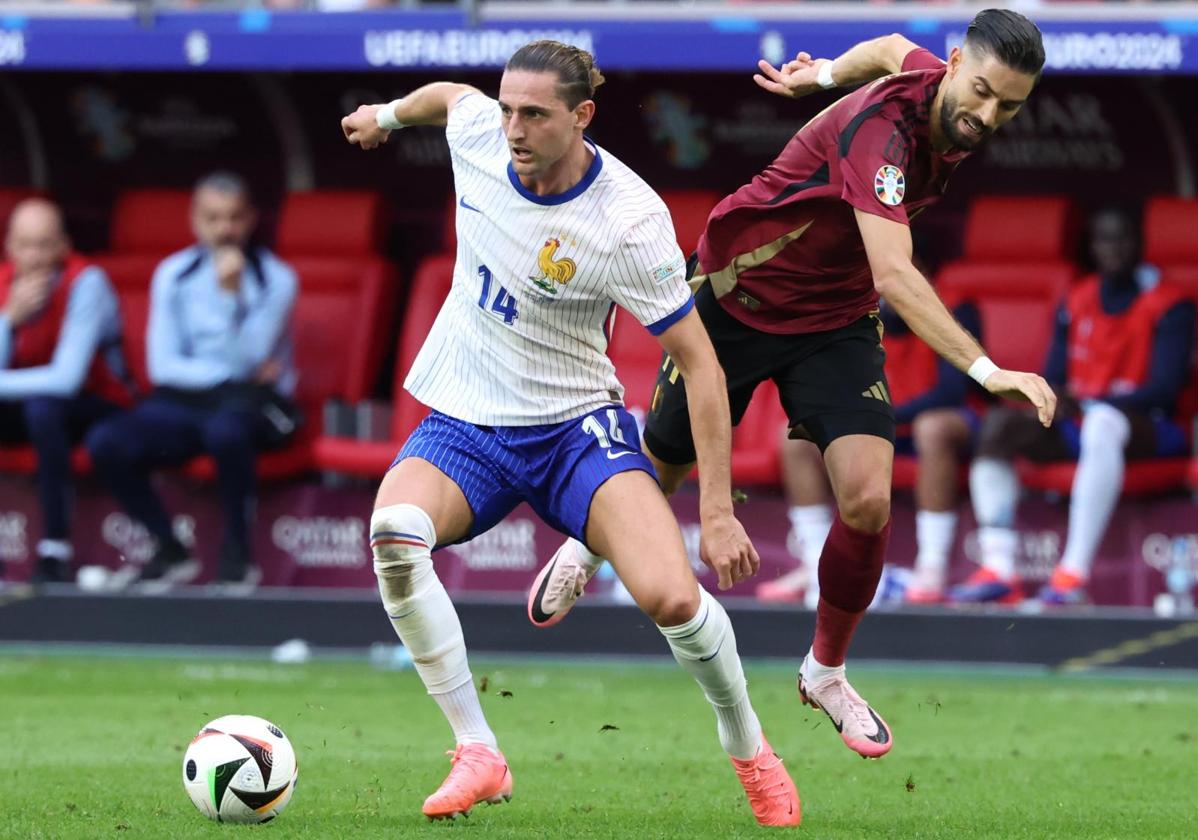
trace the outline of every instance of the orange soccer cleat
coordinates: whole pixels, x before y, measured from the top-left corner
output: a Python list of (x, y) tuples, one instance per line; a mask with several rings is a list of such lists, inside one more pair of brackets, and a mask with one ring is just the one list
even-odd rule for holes
[(801, 821), (801, 803), (795, 784), (784, 768), (782, 760), (773, 750), (763, 735), (761, 747), (757, 756), (746, 760), (730, 758), (736, 773), (747, 795), (750, 806), (758, 823), (769, 826), (798, 826)]
[(510, 801), (512, 794), (512, 777), (506, 760), (501, 753), (482, 744), (472, 743), (457, 746), (450, 754), (452, 765), (450, 772), (439, 788), (425, 800), (422, 811), (430, 820), (445, 819), (456, 819), (458, 815), (468, 816), (473, 806), (481, 802), (495, 804)]

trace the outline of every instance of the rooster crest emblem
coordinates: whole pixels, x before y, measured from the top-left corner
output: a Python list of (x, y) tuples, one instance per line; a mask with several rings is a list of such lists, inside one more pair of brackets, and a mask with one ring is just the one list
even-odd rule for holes
[(574, 261), (568, 258), (555, 258), (555, 254), (562, 244), (560, 238), (548, 238), (538, 254), (538, 268), (541, 276), (529, 276), (534, 284), (550, 294), (556, 294), (555, 284), (565, 285), (572, 279), (576, 272), (576, 265)]

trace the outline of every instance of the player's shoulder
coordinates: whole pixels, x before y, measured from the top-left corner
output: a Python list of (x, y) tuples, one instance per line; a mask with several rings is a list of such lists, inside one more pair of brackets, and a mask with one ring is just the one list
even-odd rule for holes
[(463, 88), (461, 95), (455, 100), (450, 109), (446, 125), (446, 137), (451, 147), (457, 149), (477, 142), (476, 138), (480, 135), (490, 136), (501, 130), (501, 117), (499, 104), (496, 100), (473, 88)]
[(198, 268), (203, 258), (204, 251), (197, 243), (168, 255), (160, 262), (155, 271), (155, 277), (165, 279), (175, 279), (182, 275), (190, 273)]
[(600, 148), (596, 147), (603, 160), (603, 170), (595, 185), (601, 192), (602, 200), (598, 202), (599, 215), (594, 222), (622, 236), (646, 221), (669, 221), (669, 212), (664, 200), (637, 173), (613, 155)]

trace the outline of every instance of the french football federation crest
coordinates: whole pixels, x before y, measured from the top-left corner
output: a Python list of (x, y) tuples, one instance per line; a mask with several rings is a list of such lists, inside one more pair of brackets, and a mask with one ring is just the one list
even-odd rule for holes
[(880, 167), (875, 176), (875, 192), (880, 202), (889, 206), (896, 206), (901, 203), (905, 194), (905, 177), (901, 169), (895, 166), (887, 164)]
[(529, 278), (539, 288), (550, 294), (556, 294), (556, 285), (565, 285), (572, 279), (576, 272), (576, 265), (574, 261), (568, 258), (556, 258), (556, 253), (562, 244), (560, 239), (554, 237), (548, 239), (538, 253), (538, 264), (539, 276), (533, 275)]

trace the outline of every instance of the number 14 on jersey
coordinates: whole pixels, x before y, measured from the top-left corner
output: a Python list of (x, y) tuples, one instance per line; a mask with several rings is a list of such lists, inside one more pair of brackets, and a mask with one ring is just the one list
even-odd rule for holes
[[(482, 288), (478, 304), (480, 308), (487, 309), (489, 304), (490, 311), (502, 316), (505, 324), (511, 325), (519, 316), (515, 298), (502, 285), (494, 284), (492, 272), (484, 265), (478, 267), (478, 273), (482, 279)], [(491, 291), (493, 285), (499, 286), (492, 300)]]

